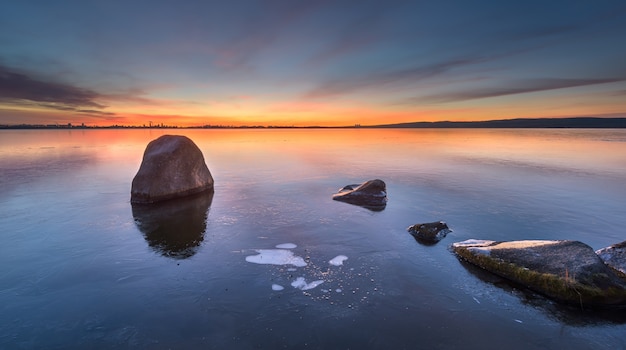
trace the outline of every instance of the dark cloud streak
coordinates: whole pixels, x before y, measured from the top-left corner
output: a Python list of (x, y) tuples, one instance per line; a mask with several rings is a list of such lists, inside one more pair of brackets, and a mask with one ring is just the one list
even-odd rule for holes
[(471, 88), (471, 90), (454, 92), (415, 97), (404, 101), (404, 104), (435, 103), (447, 103), (494, 97), (498, 97), (512, 95), (537, 92), (560, 89), (594, 85), (626, 81), (626, 78), (598, 79), (565, 79), (554, 78), (550, 79), (533, 79), (509, 83), (510, 87)]
[(0, 66), (0, 101), (11, 103), (20, 104), (20, 101), (28, 101), (41, 106), (61, 110), (76, 111), (81, 108), (88, 107), (91, 109), (101, 109), (107, 107), (95, 101), (102, 96), (96, 92), (67, 84), (56, 82), (49, 82), (30, 77), (29, 75), (13, 71), (5, 66)]
[(467, 58), (454, 59), (432, 64), (380, 72), (361, 77), (349, 78), (338, 80), (331, 80), (324, 82), (305, 94), (305, 98), (318, 98), (329, 97), (351, 93), (358, 90), (380, 86), (395, 83), (411, 83), (441, 75), (453, 69), (484, 62), (490, 58), (478, 57), (465, 57)]

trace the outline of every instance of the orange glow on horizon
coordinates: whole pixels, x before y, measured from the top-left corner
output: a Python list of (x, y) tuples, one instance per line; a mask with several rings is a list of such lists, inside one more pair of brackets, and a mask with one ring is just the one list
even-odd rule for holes
[(197, 103), (185, 102), (174, 100), (141, 100), (107, 101), (109, 107), (94, 111), (71, 111), (59, 110), (37, 106), (0, 106), (0, 124), (67, 124), (93, 126), (159, 126), (192, 127), (209, 125), (216, 126), (275, 126), (292, 127), (321, 126), (330, 127), (360, 125), (373, 125), (420, 122), (455, 121), (479, 121), (524, 118), (554, 118), (614, 114), (623, 113), (626, 108), (622, 103), (586, 103), (584, 96), (580, 96), (580, 100), (572, 101), (571, 97), (552, 96), (548, 98), (537, 97), (532, 105), (512, 98), (497, 101), (485, 99), (462, 103), (416, 106), (381, 105), (357, 101), (324, 101), (301, 99), (269, 101), (251, 96), (240, 97), (230, 102)]

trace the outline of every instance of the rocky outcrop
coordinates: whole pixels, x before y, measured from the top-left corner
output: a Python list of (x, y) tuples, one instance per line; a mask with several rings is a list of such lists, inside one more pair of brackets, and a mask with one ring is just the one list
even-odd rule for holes
[(604, 261), (606, 265), (613, 269), (620, 277), (626, 279), (626, 241), (595, 251), (597, 255)]
[(626, 305), (626, 283), (617, 276), (599, 257), (589, 245), (576, 241), (539, 241), (535, 240), (521, 241), (499, 242), (479, 240), (468, 240), (463, 242), (454, 243), (451, 248), (458, 256), (471, 263), (500, 276), (525, 286), (535, 291), (562, 302), (583, 305)]
[(360, 206), (375, 211), (381, 211), (386, 207), (387, 199), (386, 186), (385, 182), (379, 179), (370, 180), (362, 184), (358, 184), (348, 185), (340, 189), (332, 198), (335, 200), (341, 201)]
[(132, 181), (131, 198), (131, 203), (152, 203), (187, 196), (206, 191), (212, 191), (214, 182), (201, 151), (192, 140), (184, 136), (164, 135), (150, 142), (146, 148), (140, 168)]
[(445, 237), (451, 231), (445, 222), (439, 221), (440, 222), (425, 223), (412, 225), (406, 229), (418, 242), (422, 244), (429, 245), (435, 244)]

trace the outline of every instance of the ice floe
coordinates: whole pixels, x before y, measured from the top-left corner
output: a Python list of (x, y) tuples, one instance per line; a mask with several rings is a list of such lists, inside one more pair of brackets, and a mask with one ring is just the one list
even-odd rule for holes
[(293, 249), (297, 247), (297, 245), (293, 243), (282, 243), (284, 244), (279, 244), (275, 246), (276, 248), (283, 249)]
[(338, 266), (343, 265), (343, 262), (348, 259), (348, 257), (344, 255), (338, 255), (329, 261), (329, 265), (330, 264), (334, 266)]
[(307, 290), (312, 289), (318, 286), (324, 282), (323, 280), (319, 280), (313, 281), (309, 283), (306, 282), (304, 277), (298, 277), (296, 280), (291, 283), (291, 286), (303, 290)]
[(298, 267), (302, 267), (307, 266), (307, 264), (302, 257), (296, 256), (291, 251), (282, 249), (259, 249), (255, 251), (259, 254), (257, 255), (246, 256), (245, 260), (248, 262), (260, 264), (283, 265), (292, 265)]
[[(280, 273), (285, 273), (284, 279), (273, 280), (282, 284), (272, 283), (271, 287), (273, 291), (284, 291), (286, 282), (294, 288), (304, 291), (309, 291), (324, 283), (342, 283), (336, 279), (339, 275), (348, 278), (354, 270), (354, 266), (348, 269), (337, 269), (318, 266), (307, 256), (306, 261), (303, 257), (295, 255), (292, 249), (296, 248), (299, 246), (291, 242), (274, 245), (276, 249), (255, 249), (256, 255), (250, 255), (245, 257), (246, 261), (251, 263), (286, 266), (279, 269)], [(342, 285), (329, 286), (326, 288), (320, 288), (322, 295), (317, 297), (327, 300), (332, 297), (330, 293), (343, 293)], [(327, 262), (330, 266), (342, 266), (348, 258), (346, 255), (338, 255)], [(300, 270), (301, 267), (306, 267), (300, 277), (294, 276), (293, 272)], [(323, 276), (324, 279), (315, 279)], [(311, 295), (307, 292), (306, 295)]]

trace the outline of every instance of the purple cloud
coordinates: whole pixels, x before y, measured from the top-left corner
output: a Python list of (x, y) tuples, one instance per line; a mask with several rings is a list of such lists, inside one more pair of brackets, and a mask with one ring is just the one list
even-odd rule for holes
[(30, 104), (34, 104), (50, 108), (61, 110), (77, 110), (81, 108), (87, 107), (91, 109), (101, 109), (107, 107), (95, 101), (102, 95), (91, 90), (78, 87), (63, 83), (43, 81), (29, 76), (25, 74), (13, 71), (6, 67), (0, 65), (0, 100), (10, 103), (23, 104), (25, 100)]

